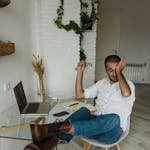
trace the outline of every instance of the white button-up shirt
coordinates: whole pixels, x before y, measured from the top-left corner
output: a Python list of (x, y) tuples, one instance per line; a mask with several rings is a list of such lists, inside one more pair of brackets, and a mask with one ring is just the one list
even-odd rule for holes
[(131, 91), (131, 95), (128, 97), (126, 97), (122, 96), (121, 91), (119, 86), (119, 82), (118, 82), (111, 84), (109, 79), (107, 78), (106, 78), (97, 82), (97, 83), (90, 87), (86, 89), (85, 88), (84, 94), (85, 98), (93, 98), (97, 96), (96, 103), (96, 112), (94, 112), (95, 115), (108, 114), (114, 113), (119, 115), (120, 117), (120, 125), (124, 132), (127, 126), (127, 119), (129, 115), (130, 115), (132, 111), (132, 107), (135, 100), (135, 87), (133, 83), (131, 81), (127, 80), (127, 82), (129, 86)]

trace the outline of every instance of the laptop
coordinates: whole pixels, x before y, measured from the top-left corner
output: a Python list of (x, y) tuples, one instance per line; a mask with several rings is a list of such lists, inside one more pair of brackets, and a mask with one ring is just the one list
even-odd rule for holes
[(21, 116), (26, 117), (31, 117), (29, 116), (33, 117), (36, 116), (34, 117), (41, 116), (48, 116), (51, 106), (50, 107), (49, 103), (42, 103), (38, 102), (32, 103), (28, 103), (26, 98), (22, 82), (21, 81), (14, 87), (14, 91), (16, 99), (19, 109)]

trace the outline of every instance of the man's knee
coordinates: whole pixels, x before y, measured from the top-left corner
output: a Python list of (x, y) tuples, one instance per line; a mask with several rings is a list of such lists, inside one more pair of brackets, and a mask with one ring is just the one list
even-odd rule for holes
[(85, 107), (82, 107), (77, 111), (81, 111), (88, 112), (90, 111)]

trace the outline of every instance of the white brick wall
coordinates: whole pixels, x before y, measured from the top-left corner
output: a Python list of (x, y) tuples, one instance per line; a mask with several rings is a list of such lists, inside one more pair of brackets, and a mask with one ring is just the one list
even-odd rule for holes
[[(68, 32), (62, 29), (60, 29), (54, 24), (54, 20), (57, 15), (56, 11), (59, 6), (60, 0), (44, 0), (42, 1), (38, 1), (40, 5), (39, 24), (39, 43), (40, 43), (39, 47), (39, 51), (44, 59), (45, 73), (46, 80), (45, 80), (47, 92), (51, 95), (59, 97), (70, 97), (74, 96), (74, 90), (76, 73), (74, 69), (76, 65), (79, 60), (79, 36), (72, 31)], [(96, 27), (94, 27), (94, 30), (86, 33), (85, 34), (83, 45), (87, 54), (87, 61), (92, 63), (92, 67), (87, 67), (85, 74), (85, 87), (89, 86), (94, 82), (95, 70), (95, 49), (96, 33), (95, 31)], [(66, 25), (70, 20), (74, 20), (78, 23), (80, 23), (80, 4), (79, 0), (64, 0), (64, 16), (63, 21)]]
[(94, 82), (95, 78), (95, 59), (96, 55), (95, 57), (96, 53), (96, 22), (93, 26), (93, 30), (88, 31), (84, 33), (83, 48), (84, 49), (87, 56), (87, 63), (91, 65), (87, 65), (87, 67), (85, 71), (84, 78), (84, 83), (85, 87), (91, 86)]

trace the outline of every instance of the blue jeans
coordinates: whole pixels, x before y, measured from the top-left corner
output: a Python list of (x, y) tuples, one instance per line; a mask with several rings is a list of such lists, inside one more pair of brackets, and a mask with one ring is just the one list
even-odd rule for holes
[(113, 143), (117, 141), (121, 135), (120, 121), (120, 117), (116, 114), (109, 114), (96, 116), (92, 115), (88, 109), (83, 107), (74, 113), (68, 118), (66, 120), (71, 122), (72, 125), (74, 130), (72, 134), (66, 134), (60, 137), (61, 140), (64, 140), (68, 142), (75, 136), (79, 136), (86, 137), (90, 138), (95, 139), (103, 143), (109, 144)]

